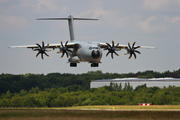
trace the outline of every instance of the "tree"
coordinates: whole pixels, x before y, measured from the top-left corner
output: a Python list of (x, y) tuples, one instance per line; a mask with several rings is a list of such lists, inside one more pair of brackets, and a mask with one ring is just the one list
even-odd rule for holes
[(6, 92), (6, 94), (4, 98), (11, 99), (12, 95), (9, 90)]
[(13, 107), (22, 107), (22, 97), (18, 96), (13, 96), (15, 97), (12, 97), (10, 106)]
[(135, 93), (136, 91), (140, 91), (144, 88), (147, 88), (146, 84), (142, 84), (144, 85), (139, 85), (134, 89)]
[(126, 91), (127, 91), (127, 83), (125, 83), (123, 90)]
[(51, 106), (54, 107), (63, 107), (64, 105), (64, 101), (60, 99), (53, 99), (51, 102)]
[(5, 99), (7, 98), (1, 100), (1, 107), (10, 107), (10, 99)]
[(122, 91), (122, 83), (120, 83), (118, 89), (118, 91)]
[(26, 90), (22, 89), (20, 92), (20, 96), (24, 96), (27, 95), (28, 92)]

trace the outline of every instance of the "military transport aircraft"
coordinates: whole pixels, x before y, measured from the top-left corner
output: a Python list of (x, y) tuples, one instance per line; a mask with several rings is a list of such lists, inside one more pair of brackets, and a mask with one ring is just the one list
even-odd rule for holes
[(110, 52), (113, 60), (113, 54), (119, 56), (116, 51), (120, 51), (122, 49), (128, 50), (126, 51), (128, 52), (123, 54), (125, 55), (129, 54), (130, 55), (128, 59), (130, 59), (133, 54), (135, 59), (136, 59), (136, 55), (135, 53), (141, 54), (140, 52), (135, 49), (140, 48), (154, 49), (156, 47), (140, 46), (135, 46), (135, 41), (132, 45), (132, 47), (128, 41), (128, 45), (122, 45), (118, 43), (116, 45), (112, 39), (112, 44), (99, 42), (89, 41), (88, 42), (82, 41), (77, 41), (75, 40), (74, 29), (74, 20), (97, 20), (99, 19), (81, 18), (75, 18), (71, 15), (67, 18), (39, 18), (36, 20), (68, 20), (69, 29), (70, 37), (70, 41), (66, 41), (64, 44), (61, 40), (61, 42), (57, 44), (44, 44), (44, 41), (42, 41), (42, 46), (40, 46), (37, 42), (36, 45), (32, 45), (14, 46), (8, 46), (11, 48), (30, 48), (34, 51), (38, 51), (37, 55), (36, 53), (36, 58), (40, 53), (43, 60), (43, 54), (44, 54), (49, 57), (49, 56), (46, 52), (52, 51), (52, 49), (59, 49), (59, 51), (55, 53), (62, 53), (61, 58), (66, 54), (68, 59), (69, 55), (70, 57), (68, 60), (69, 64), (70, 62), (70, 67), (76, 67), (77, 65), (77, 63), (83, 62), (87, 62), (91, 63), (91, 67), (98, 67), (99, 63), (101, 63), (102, 53), (103, 55), (102, 49), (107, 50), (107, 54), (106, 55), (107, 57)]

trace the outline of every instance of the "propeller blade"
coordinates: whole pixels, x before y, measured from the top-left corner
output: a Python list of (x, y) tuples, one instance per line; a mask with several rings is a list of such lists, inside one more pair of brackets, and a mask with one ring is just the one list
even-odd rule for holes
[(109, 43), (105, 43), (109, 46), (110, 50), (112, 48), (110, 44)]
[(114, 41), (112, 39), (112, 46), (114, 49)]
[(113, 56), (113, 53), (111, 53), (112, 60), (113, 58), (114, 60)]
[(49, 46), (49, 42), (46, 47), (44, 48), (48, 48)]
[(61, 57), (61, 59), (64, 55), (64, 51)]
[(66, 41), (65, 46), (66, 47), (67, 47), (67, 43), (70, 41)]
[(140, 48), (140, 46), (136, 46), (138, 47), (134, 47), (134, 49)]
[(131, 48), (130, 43), (128, 41), (128, 45), (131, 50)]
[(118, 41), (118, 44), (115, 46), (118, 47), (119, 43)]
[(106, 54), (106, 58), (110, 52), (108, 50), (108, 53)]
[(39, 51), (36, 55), (37, 58), (40, 53)]
[(35, 49), (32, 51), (39, 51), (41, 49)]
[(65, 52), (67, 56), (68, 59), (69, 56), (67, 52)]
[(134, 52), (136, 52), (140, 54), (142, 54), (140, 52), (135, 50)]
[(117, 54), (114, 50), (114, 52), (117, 56), (121, 56), (118, 54)]
[(44, 54), (48, 57), (50, 57), (45, 51)]
[(72, 50), (68, 50), (70, 49), (66, 50), (72, 53)]
[(44, 48), (44, 41), (42, 41), (42, 48)]
[(128, 59), (129, 59), (133, 56), (132, 55), (131, 53)]
[(41, 53), (41, 57), (44, 61), (43, 54), (43, 53)]
[(61, 46), (64, 47), (62, 41), (61, 42)]
[(104, 48), (103, 50), (108, 50), (108, 48)]
[(136, 60), (136, 55), (137, 54), (133, 53), (135, 58)]
[(135, 44), (136, 42), (136, 41), (135, 41), (132, 46), (133, 49)]
[(57, 51), (59, 52), (55, 52), (58, 53), (63, 53), (61, 51)]
[(42, 48), (37, 42), (36, 44), (41, 50)]

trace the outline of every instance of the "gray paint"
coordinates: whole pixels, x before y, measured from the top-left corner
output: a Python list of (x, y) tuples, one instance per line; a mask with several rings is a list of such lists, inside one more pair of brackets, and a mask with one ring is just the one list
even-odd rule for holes
[(180, 87), (180, 79), (171, 78), (167, 79), (169, 78), (162, 78), (158, 79), (160, 78), (146, 79), (140, 79), (134, 78), (136, 79), (123, 78), (125, 79), (113, 79), (103, 80), (99, 80), (91, 81), (90, 86), (90, 88), (96, 88), (101, 87), (107, 85), (105, 86), (109, 86), (110, 84), (110, 82), (115, 83), (117, 83), (119, 85), (121, 82), (123, 88), (126, 82), (127, 83), (129, 82), (130, 84), (133, 88), (134, 89), (139, 85), (147, 84), (145, 85), (148, 87), (152, 87), (156, 86), (162, 88), (165, 86), (166, 87), (170, 86), (169, 85), (173, 86)]

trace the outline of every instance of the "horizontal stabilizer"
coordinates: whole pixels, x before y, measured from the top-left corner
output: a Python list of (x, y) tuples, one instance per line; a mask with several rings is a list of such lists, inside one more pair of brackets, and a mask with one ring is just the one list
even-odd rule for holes
[[(70, 20), (72, 18), (38, 18), (35, 20)], [(73, 18), (73, 20), (98, 20), (98, 19), (84, 18)]]
[(74, 28), (73, 21), (76, 20), (98, 20), (98, 19), (84, 18), (75, 18), (71, 15), (67, 18), (38, 18), (35, 20), (68, 20), (69, 28), (70, 35), (70, 39), (71, 41), (75, 41)]

